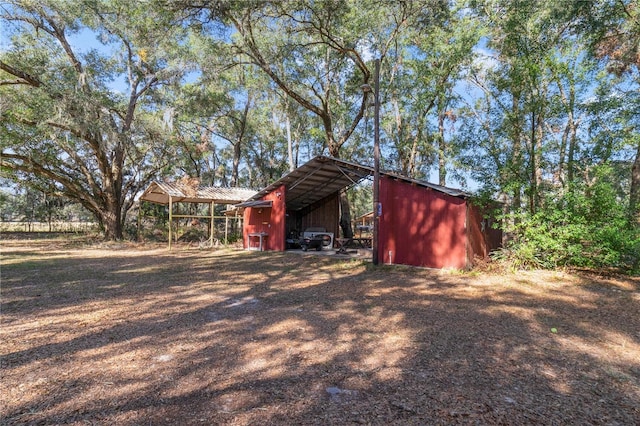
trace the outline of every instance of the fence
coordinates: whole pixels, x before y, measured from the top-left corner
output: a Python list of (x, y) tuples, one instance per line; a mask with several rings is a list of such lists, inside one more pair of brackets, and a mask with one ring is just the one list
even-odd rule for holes
[(81, 233), (93, 231), (97, 230), (97, 224), (92, 222), (23, 222), (19, 222), (0, 222), (0, 232), (70, 232)]

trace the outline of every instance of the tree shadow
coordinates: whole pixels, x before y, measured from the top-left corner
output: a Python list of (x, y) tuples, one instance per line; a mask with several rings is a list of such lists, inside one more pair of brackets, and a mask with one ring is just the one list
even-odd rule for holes
[(2, 417), (12, 424), (65, 424), (84, 422), (119, 424), (382, 424), (613, 423), (632, 424), (640, 414), (639, 372), (640, 335), (637, 289), (628, 293), (606, 292), (596, 283), (581, 281), (570, 286), (561, 283), (541, 293), (531, 289), (535, 284), (525, 279), (507, 286), (501, 276), (488, 283), (481, 277), (410, 268), (369, 268), (360, 263), (278, 253), (196, 252), (102, 254), (66, 255), (40, 260), (34, 255), (3, 267), (2, 336), (9, 350), (3, 350)]

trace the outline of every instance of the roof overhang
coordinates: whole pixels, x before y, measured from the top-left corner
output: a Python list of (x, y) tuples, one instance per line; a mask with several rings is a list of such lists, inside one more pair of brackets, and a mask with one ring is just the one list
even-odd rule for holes
[(373, 174), (372, 168), (330, 157), (318, 156), (301, 166), (285, 175), (253, 196), (251, 200), (257, 200), (272, 192), (283, 185), (286, 187), (286, 205), (289, 210), (298, 211), (344, 189), (354, 185)]
[(249, 200), (251, 201), (246, 201), (235, 205), (236, 208), (244, 208), (248, 207), (259, 208), (271, 208), (273, 204), (273, 202), (269, 200)]

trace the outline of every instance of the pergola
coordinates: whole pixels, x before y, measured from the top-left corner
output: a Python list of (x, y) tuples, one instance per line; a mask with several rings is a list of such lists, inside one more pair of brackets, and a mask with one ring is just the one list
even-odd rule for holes
[[(200, 187), (194, 187), (184, 184), (177, 183), (159, 182), (155, 181), (144, 192), (139, 200), (168, 206), (169, 216), (169, 249), (171, 249), (172, 233), (172, 224), (174, 219), (187, 218), (210, 220), (210, 238), (213, 238), (214, 228), (214, 209), (216, 204), (221, 204), (230, 205), (238, 204), (254, 196), (257, 191), (242, 188)], [(174, 214), (174, 205), (178, 203), (208, 204), (210, 207), (208, 215), (200, 215)], [(225, 235), (227, 227), (225, 225)]]

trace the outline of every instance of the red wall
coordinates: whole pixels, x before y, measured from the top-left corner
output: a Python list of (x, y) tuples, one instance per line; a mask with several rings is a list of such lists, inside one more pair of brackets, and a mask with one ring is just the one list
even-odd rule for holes
[(488, 256), (488, 249), (482, 229), (482, 224), (483, 218), (479, 208), (478, 207), (469, 205), (467, 213), (468, 215), (468, 233), (469, 243), (467, 246), (469, 259), (473, 259), (476, 257), (483, 259)]
[[(264, 241), (264, 250), (285, 251), (285, 193), (286, 187), (283, 185), (261, 198), (266, 201), (272, 201), (272, 208), (245, 208), (243, 216), (244, 221), (243, 234), (244, 248), (248, 248), (248, 233), (266, 232), (268, 236)], [(258, 243), (254, 240), (253, 244), (254, 246)]]
[(468, 249), (468, 253), (469, 259), (473, 259), (478, 258), (483, 259), (487, 257), (491, 251), (500, 247), (502, 240), (502, 230), (493, 228), (493, 220), (484, 217), (484, 212), (488, 210), (495, 209), (496, 205), (482, 207), (477, 205), (469, 204), (468, 211), (468, 236), (469, 240)]
[[(380, 217), (378, 253), (380, 263), (389, 263), (438, 268), (467, 268), (465, 223), (466, 215), (466, 201), (428, 188), (382, 176), (380, 182), (380, 201), (382, 205), (382, 216)], [(391, 261), (389, 254), (391, 250)]]

